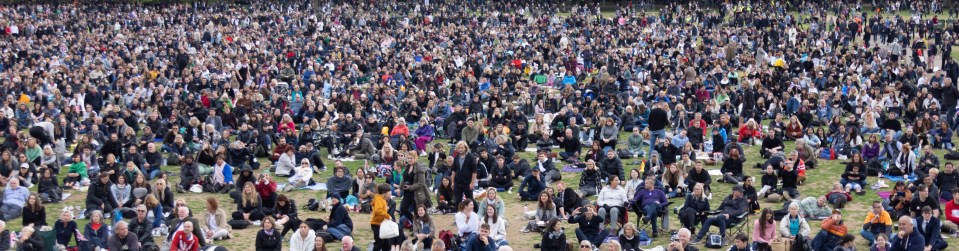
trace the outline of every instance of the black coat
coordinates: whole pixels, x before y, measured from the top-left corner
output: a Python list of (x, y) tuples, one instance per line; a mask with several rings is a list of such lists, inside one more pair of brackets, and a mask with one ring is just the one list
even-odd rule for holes
[(268, 235), (265, 230), (260, 230), (257, 234), (255, 241), (255, 250), (260, 251), (280, 251), (282, 248), (282, 241), (279, 230), (273, 230), (272, 234)]
[(566, 237), (564, 232), (560, 234), (554, 238), (550, 238), (549, 232), (544, 232), (542, 237), (541, 246), (541, 250), (567, 250), (567, 242)]
[(113, 209), (117, 207), (117, 203), (110, 190), (111, 183), (104, 184), (99, 181), (95, 181), (93, 185), (90, 186), (87, 196), (86, 201), (87, 204), (91, 204), (100, 205), (102, 204), (111, 205)]
[(341, 225), (347, 226), (352, 231), (354, 226), (351, 218), (350, 217), (348, 212), (341, 202), (340, 204), (333, 205), (331, 211), (330, 216), (330, 220), (327, 224), (332, 227), (337, 227)]

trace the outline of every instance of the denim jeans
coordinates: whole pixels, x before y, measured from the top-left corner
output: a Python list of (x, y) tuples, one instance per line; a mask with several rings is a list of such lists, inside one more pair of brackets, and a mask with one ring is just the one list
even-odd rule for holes
[(868, 241), (869, 245), (869, 246), (873, 246), (876, 238), (876, 234), (875, 234), (870, 231), (866, 230), (862, 230), (861, 229), (860, 234), (863, 238), (864, 239)]
[(662, 130), (651, 131), (650, 134), (650, 142), (649, 147), (647, 153), (651, 156), (653, 151), (653, 147), (655, 146), (657, 141), (660, 139), (665, 139), (666, 137), (665, 129), (660, 129)]
[(605, 240), (609, 233), (608, 230), (603, 229), (599, 233), (594, 236), (588, 236), (579, 228), (578, 227), (575, 231), (576, 236), (579, 242), (586, 240), (590, 242), (595, 246), (600, 246)]
[[(717, 215), (709, 218), (704, 222), (702, 227), (697, 235), (697, 239), (700, 239), (704, 237), (708, 231), (710, 226), (718, 226), (720, 230), (719, 234), (725, 237), (725, 231), (731, 219), (727, 219), (724, 215)], [(730, 215), (730, 217), (736, 217), (731, 215)]]

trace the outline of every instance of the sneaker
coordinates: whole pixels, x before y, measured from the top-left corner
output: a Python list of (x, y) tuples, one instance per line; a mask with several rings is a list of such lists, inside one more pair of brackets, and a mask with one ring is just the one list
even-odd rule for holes
[(513, 193), (513, 189), (511, 188), (508, 189), (508, 194), (512, 194)]
[(699, 244), (701, 242), (701, 238), (697, 236), (698, 237), (695, 237), (691, 242), (690, 240), (690, 244)]
[(179, 193), (185, 193), (185, 191), (182, 185), (178, 184), (176, 186), (176, 192)]
[(526, 227), (525, 227), (521, 229), (521, 232), (524, 233), (528, 233), (530, 232), (528, 228)]

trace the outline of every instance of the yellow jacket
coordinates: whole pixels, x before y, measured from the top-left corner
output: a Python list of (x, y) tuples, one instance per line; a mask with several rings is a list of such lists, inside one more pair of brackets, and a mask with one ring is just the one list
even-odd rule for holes
[(370, 222), (371, 225), (380, 225), (384, 220), (392, 218), (388, 213), (388, 205), (384, 197), (379, 194), (375, 194), (371, 203), (372, 210), (372, 214)]

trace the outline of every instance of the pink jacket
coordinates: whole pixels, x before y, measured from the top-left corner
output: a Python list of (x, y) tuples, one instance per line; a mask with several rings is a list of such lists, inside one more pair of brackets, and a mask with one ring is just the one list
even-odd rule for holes
[(766, 225), (765, 231), (761, 231), (760, 224), (761, 224), (759, 219), (754, 221), (754, 225), (752, 233), (752, 238), (754, 242), (767, 243), (771, 242), (772, 240), (776, 238), (776, 230), (777, 226), (776, 226), (775, 222), (770, 223)]

